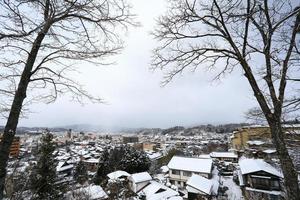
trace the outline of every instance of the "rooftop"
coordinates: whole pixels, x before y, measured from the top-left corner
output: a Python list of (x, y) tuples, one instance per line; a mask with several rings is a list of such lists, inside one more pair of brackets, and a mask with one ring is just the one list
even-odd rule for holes
[(111, 179), (117, 179), (121, 177), (126, 177), (130, 176), (130, 174), (124, 171), (119, 170), (108, 174), (106, 175)]
[(238, 155), (234, 154), (236, 153), (230, 152), (213, 152), (209, 155), (214, 158), (220, 157), (225, 158), (238, 158)]
[(146, 181), (152, 180), (152, 178), (148, 172), (143, 172), (139, 173), (136, 173), (131, 175), (132, 180), (136, 183), (138, 183)]
[(148, 185), (143, 189), (139, 192), (139, 195), (143, 195), (145, 196), (147, 200), (154, 200), (171, 199), (177, 197), (176, 199), (180, 199), (182, 200), (182, 197), (179, 196), (179, 193), (157, 182), (153, 181), (151, 181), (149, 185)]
[(264, 171), (270, 174), (283, 178), (283, 176), (281, 172), (269, 164), (264, 161), (265, 160), (259, 159), (243, 159), (239, 161), (239, 164), (242, 175), (243, 175), (260, 171)]
[(187, 182), (187, 189), (189, 192), (193, 192), (194, 190), (195, 189), (200, 191), (206, 194), (210, 195), (212, 191), (213, 185), (213, 181), (203, 177), (199, 175), (193, 174), (189, 180)]
[(198, 158), (181, 157), (177, 156), (173, 156), (169, 163), (168, 162), (168, 167), (171, 169), (189, 171), (193, 172), (206, 173), (211, 173), (212, 167), (212, 159)]

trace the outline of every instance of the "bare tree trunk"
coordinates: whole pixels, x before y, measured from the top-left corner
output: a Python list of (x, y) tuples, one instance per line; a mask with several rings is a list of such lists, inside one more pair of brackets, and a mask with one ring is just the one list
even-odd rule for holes
[(18, 123), (20, 114), (22, 109), (23, 102), (26, 97), (26, 93), (28, 85), (30, 81), (31, 71), (35, 62), (40, 46), (50, 26), (46, 25), (37, 36), (34, 42), (23, 71), (21, 77), (10, 111), (4, 131), (3, 137), (0, 146), (0, 200), (4, 199), (4, 194), (6, 174), (6, 168), (9, 157), (10, 147), (13, 141)]
[(291, 200), (299, 200), (300, 198), (300, 190), (298, 186), (298, 174), (295, 168), (292, 160), (288, 152), (288, 149), (286, 148), (286, 144), (284, 140), (284, 132), (282, 128), (280, 120), (272, 120), (274, 121), (269, 121), (270, 128), (273, 141), (275, 144), (278, 156), (280, 161), (281, 167), (284, 177), (284, 182), (287, 194), (288, 199)]

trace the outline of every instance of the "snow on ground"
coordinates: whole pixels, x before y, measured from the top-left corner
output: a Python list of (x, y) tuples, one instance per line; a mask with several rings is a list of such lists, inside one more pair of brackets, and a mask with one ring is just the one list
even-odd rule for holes
[(232, 176), (229, 176), (225, 177), (221, 177), (221, 184), (224, 186), (228, 187), (228, 191), (227, 189), (226, 194), (228, 195), (228, 199), (233, 200), (242, 200), (244, 199), (242, 193), (242, 192), (239, 186), (233, 181)]

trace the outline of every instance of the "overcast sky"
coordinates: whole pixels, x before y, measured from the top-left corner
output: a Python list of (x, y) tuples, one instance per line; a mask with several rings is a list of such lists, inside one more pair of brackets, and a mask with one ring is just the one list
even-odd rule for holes
[(162, 14), (166, 8), (163, 0), (132, 0), (134, 11), (138, 15), (138, 19), (143, 26), (130, 31), (125, 41), (126, 47), (120, 56), (114, 57), (118, 64), (113, 66), (98, 67), (85, 65), (78, 67), (82, 73), (77, 78), (85, 85), (87, 90), (93, 94), (101, 96), (108, 104), (88, 104), (82, 107), (80, 104), (68, 101), (67, 97), (60, 98), (57, 102), (49, 105), (40, 104), (31, 106), (32, 113), (25, 119), (21, 119), (20, 126), (58, 126), (74, 124), (89, 124), (109, 126), (128, 127), (168, 127), (178, 125), (188, 126), (207, 123), (217, 124), (221, 123), (240, 122), (244, 122), (244, 112), (248, 109), (256, 105), (246, 79), (242, 77), (240, 69), (235, 71), (220, 82), (211, 82), (212, 74), (203, 70), (199, 70), (194, 73), (187, 71), (181, 76), (176, 78), (168, 85), (164, 87), (159, 86), (163, 75), (161, 71), (152, 72), (149, 70), (151, 55), (151, 51), (155, 46), (155, 42), (149, 33), (153, 28), (155, 24), (155, 18)]

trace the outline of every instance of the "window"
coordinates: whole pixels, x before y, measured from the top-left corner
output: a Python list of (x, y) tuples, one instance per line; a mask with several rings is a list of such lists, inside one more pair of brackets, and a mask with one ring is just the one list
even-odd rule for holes
[(176, 175), (180, 175), (180, 171), (178, 170), (172, 170), (172, 174)]
[(188, 171), (183, 171), (183, 176), (187, 176), (188, 177), (192, 176), (192, 173)]
[(275, 180), (271, 181), (271, 184), (272, 188), (279, 189), (280, 188), (279, 181), (278, 180)]
[(252, 178), (253, 186), (256, 188), (262, 188), (260, 189), (268, 188), (270, 187), (270, 183), (269, 179), (259, 178)]

